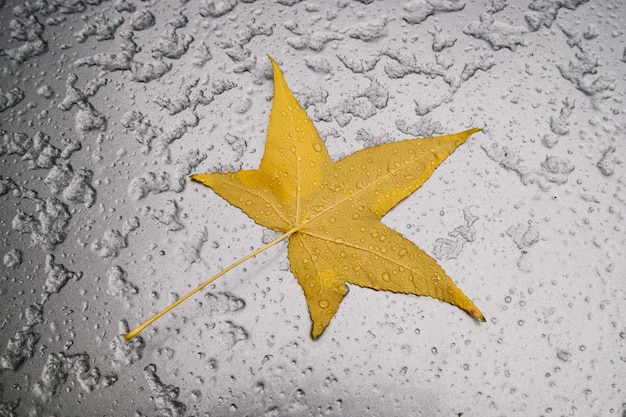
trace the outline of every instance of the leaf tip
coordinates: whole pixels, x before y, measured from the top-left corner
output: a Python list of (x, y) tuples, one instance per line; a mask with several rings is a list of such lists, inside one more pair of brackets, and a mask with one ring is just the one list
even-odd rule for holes
[(476, 309), (472, 309), (468, 310), (468, 313), (477, 320), (482, 322), (486, 322), (486, 320), (484, 316), (480, 310)]
[(472, 128), (463, 132), (464, 136), (465, 134), (467, 139), (468, 138), (475, 133), (480, 132), (484, 129), (480, 128)]
[(319, 339), (320, 337), (324, 332), (328, 323), (325, 324), (317, 322), (313, 319), (311, 331), (311, 338), (315, 341)]
[(274, 73), (275, 76), (277, 71), (278, 72), (281, 73), (280, 67), (277, 62), (272, 56), (268, 54), (267, 56), (271, 63)]
[(212, 182), (210, 180), (210, 174), (200, 174), (196, 173), (189, 176), (189, 178), (193, 181), (200, 183), (207, 186), (211, 186)]

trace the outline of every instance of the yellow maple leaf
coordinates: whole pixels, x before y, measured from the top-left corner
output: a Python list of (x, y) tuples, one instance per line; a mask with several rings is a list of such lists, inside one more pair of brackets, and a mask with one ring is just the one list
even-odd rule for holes
[(398, 141), (364, 149), (335, 162), (331, 160), (324, 143), (312, 122), (291, 92), (277, 63), (270, 57), (274, 73), (274, 98), (263, 158), (258, 169), (224, 173), (194, 174), (191, 178), (209, 187), (230, 203), (238, 207), (259, 224), (284, 234), (230, 266), (127, 335), (128, 340), (150, 323), (223, 274), (253, 256), (285, 239), (289, 239), (288, 254), (291, 269), (303, 290), (313, 323), (311, 335), (314, 339), (320, 336), (336, 312), (346, 292), (346, 283), (374, 289), (433, 297), (459, 307), (477, 319), (484, 321), (482, 313), (432, 258), (403, 236), (380, 222), (382, 216), (426, 181), (438, 165), (471, 135), (481, 129), (472, 129), (451, 135)]

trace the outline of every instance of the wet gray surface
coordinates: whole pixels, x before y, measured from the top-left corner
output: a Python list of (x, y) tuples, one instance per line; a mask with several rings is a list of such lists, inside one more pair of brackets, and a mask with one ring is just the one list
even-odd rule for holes
[[(620, 1), (354, 1), (240, 0), (172, 2), (156, 1), (43, 0), (35, 2), (0, 1), (0, 257), (0, 416), (315, 416), (319, 415), (430, 416), (623, 416), (626, 367), (624, 312), (626, 180), (625, 171), (626, 6)], [(428, 298), (378, 292), (353, 286), (327, 330), (317, 342), (310, 338), (310, 321), (301, 289), (290, 272), (284, 244), (274, 247), (226, 276), (128, 343), (122, 335), (216, 272), (275, 237), (203, 186), (189, 182), (189, 173), (257, 167), (262, 153), (273, 89), (268, 53), (280, 63), (288, 83), (315, 123), (334, 159), (384, 141), (484, 127), (446, 160), (425, 185), (382, 219), (434, 257), (486, 315), (487, 323), (477, 323), (459, 309)]]

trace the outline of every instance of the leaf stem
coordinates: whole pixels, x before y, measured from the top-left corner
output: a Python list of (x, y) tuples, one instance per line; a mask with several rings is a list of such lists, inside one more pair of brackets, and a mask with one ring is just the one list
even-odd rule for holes
[(254, 251), (242, 258), (241, 258), (219, 272), (211, 277), (189, 292), (147, 320), (143, 323), (127, 333), (123, 338), (128, 341), (135, 337), (155, 321), (204, 288), (220, 277), (241, 264), (289, 237), (300, 229), (301, 225), (291, 229), (267, 244)]

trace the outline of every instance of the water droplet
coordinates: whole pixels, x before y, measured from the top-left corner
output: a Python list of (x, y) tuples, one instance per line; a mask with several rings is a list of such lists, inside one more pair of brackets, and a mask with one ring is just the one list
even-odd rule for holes
[(318, 304), (319, 306), (324, 309), (328, 308), (330, 304), (328, 300), (322, 299), (318, 301)]
[(558, 350), (556, 355), (558, 359), (562, 360), (567, 362), (567, 361), (571, 360), (572, 354), (568, 351), (560, 349), (561, 350)]
[(320, 152), (322, 151), (322, 147), (319, 143), (315, 143), (313, 146), (313, 147), (316, 152)]
[(390, 281), (390, 276), (388, 272), (384, 272), (382, 275), (382, 277), (383, 281), (388, 282)]

